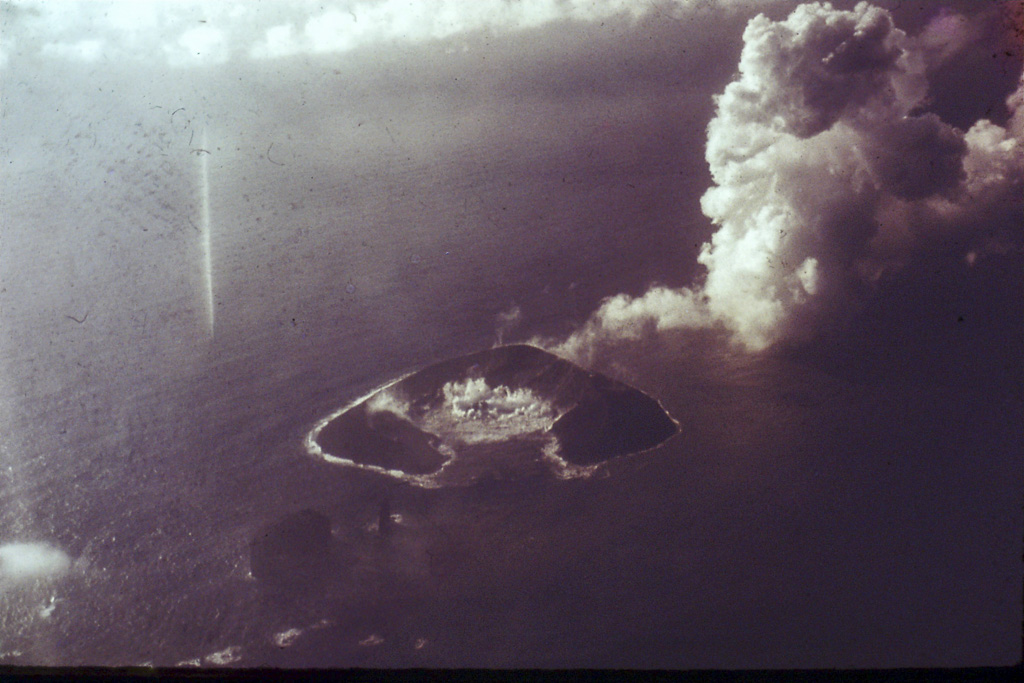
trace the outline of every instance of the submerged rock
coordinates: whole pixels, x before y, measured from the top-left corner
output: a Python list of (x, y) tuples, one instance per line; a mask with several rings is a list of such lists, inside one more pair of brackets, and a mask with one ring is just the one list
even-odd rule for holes
[(307, 509), (287, 516), (270, 525), (257, 534), (250, 544), (250, 571), (257, 580), (271, 587), (281, 588), (306, 584), (324, 579), (335, 570), (333, 539), (330, 520), (322, 514), (313, 510)]
[(367, 468), (427, 484), (464, 483), (513, 471), (521, 472), (542, 461), (548, 461), (563, 472), (573, 468), (587, 468), (611, 458), (652, 448), (679, 431), (676, 424), (653, 398), (623, 383), (585, 370), (540, 348), (511, 344), (436, 363), (381, 389), (319, 423), (307, 441), (313, 452), (335, 462)]

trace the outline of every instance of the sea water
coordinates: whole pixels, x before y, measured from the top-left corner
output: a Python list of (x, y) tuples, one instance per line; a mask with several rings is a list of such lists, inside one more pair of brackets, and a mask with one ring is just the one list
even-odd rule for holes
[[(0, 317), (0, 544), (26, 572), (0, 579), (0, 664), (208, 666), (510, 666), (711, 667), (964, 665), (1019, 646), (1019, 513), (1020, 401), (1010, 392), (895, 377), (884, 381), (801, 359), (743, 357), (721, 339), (672, 334), (607, 350), (593, 368), (649, 393), (680, 423), (680, 433), (652, 452), (614, 459), (592, 477), (487, 479), (465, 488), (426, 490), (310, 457), (304, 440), (318, 420), (385, 383), (437, 361), (517, 339), (569, 333), (609, 294), (642, 292), (651, 281), (691, 282), (693, 249), (712, 233), (696, 207), (707, 180), (702, 158), (703, 120), (670, 136), (645, 139), (643, 160), (624, 161), (597, 148), (591, 158), (516, 141), (471, 140), (433, 151), (351, 145), (307, 134), (276, 142), (272, 164), (263, 128), (200, 122), (196, 97), (185, 104), (206, 130), (211, 298), (207, 298), (200, 164), (181, 113), (171, 119), (167, 94), (124, 87), (92, 118), (54, 118), (55, 139), (18, 138), (18, 123), (59, 107), (10, 108), (3, 128), (10, 169), (3, 185)], [(307, 507), (329, 517), (341, 564), (337, 576), (269, 592), (249, 572), (249, 543), (268, 526)], [(393, 523), (387, 538), (374, 530), (386, 500)], [(962, 623), (1007, 626), (966, 637)], [(506, 330), (511, 307), (522, 310), (520, 327)]]
[[(11, 183), (8, 196), (21, 195), (7, 215), (3, 278), (20, 297), (8, 300), (3, 338), (3, 543), (47, 543), (68, 557), (69, 569), (0, 595), (0, 663), (253, 665), (273, 660), (275, 633), (316, 632), (314, 625), (348, 611), (372, 591), (366, 580), (300, 604), (267, 607), (248, 569), (248, 543), (261, 527), (300, 507), (312, 506), (333, 516), (340, 535), (363, 527), (389, 488), (377, 475), (355, 476), (318, 462), (306, 452), (303, 439), (318, 418), (384, 382), (436, 360), (488, 347), (495, 342), (496, 316), (523, 293), (541, 304), (522, 336), (564, 328), (579, 301), (584, 266), (559, 271), (522, 267), (572, 245), (571, 233), (531, 244), (515, 235), (545, 227), (512, 224), (497, 229), (481, 212), (465, 215), (463, 198), (501, 203), (503, 181), (476, 188), (462, 197), (432, 180), (435, 168), (379, 161), (389, 171), (374, 182), (354, 182), (342, 167), (331, 178), (294, 160), (284, 187), (274, 168), (226, 152), (190, 157), (184, 137), (166, 179), (181, 196), (179, 206), (158, 204), (145, 217), (82, 219), (83, 209), (97, 205), (80, 186), (79, 210), (51, 206), (36, 191), (42, 169)], [(394, 624), (362, 605), (366, 629), (394, 629)], [(425, 212), (414, 195), (445, 192), (449, 201)], [(437, 539), (433, 524), (419, 520), (421, 539), (404, 541), (420, 547)], [(205, 146), (230, 150), (233, 141), (209, 129)], [(357, 633), (351, 662), (359, 660), (370, 633)], [(400, 550), (388, 562), (400, 566), (423, 548)], [(526, 409), (502, 417), (517, 422), (541, 419)], [(48, 225), (45, 242), (34, 231), (42, 220)], [(474, 387), (453, 387), (452, 400), (461, 405), (459, 394)], [(405, 605), (414, 613), (434, 598)], [(409, 634), (415, 639), (436, 642), (438, 635)], [(304, 170), (315, 171), (321, 179), (308, 184)], [(527, 397), (509, 395), (503, 403), (522, 403)], [(429, 645), (409, 650), (430, 657)], [(558, 200), (570, 206), (576, 189)], [(354, 565), (385, 562), (361, 557)], [(390, 657), (409, 657), (400, 647)]]

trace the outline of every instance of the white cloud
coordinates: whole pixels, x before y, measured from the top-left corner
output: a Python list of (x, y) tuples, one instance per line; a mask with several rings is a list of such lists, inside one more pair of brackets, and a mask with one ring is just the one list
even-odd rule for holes
[[(504, 32), (534, 28), (562, 20), (596, 22), (618, 16), (636, 19), (654, 10), (679, 14), (693, 8), (721, 7), (728, 10), (740, 3), (729, 1), (678, 0), (666, 4), (625, 0), (438, 0), (423, 2), (407, 0), (365, 0), (353, 2), (320, 2), (313, 0), (265, 0), (261, 2), (232, 2), (153, 0), (68, 0), (56, 4), (42, 0), (24, 0), (17, 5), (26, 10), (17, 27), (11, 24), (5, 30), (24, 33), (27, 45), (73, 45), (87, 41), (101, 41), (110, 59), (147, 61), (163, 57), (176, 66), (221, 62), (235, 54), (255, 59), (269, 59), (303, 53), (343, 52), (384, 41), (418, 42), (444, 39), (462, 32), (481, 30)], [(44, 56), (66, 59), (91, 58), (92, 52), (50, 48)]]
[(159, 27), (162, 7), (151, 2), (131, 1), (122, 1), (107, 3), (103, 14), (109, 26), (118, 31), (127, 33), (149, 31)]
[(294, 36), (294, 27), (291, 23), (268, 28), (264, 40), (256, 43), (250, 51), (250, 56), (257, 59), (285, 57), (295, 54), (303, 49)]
[(1016, 137), (1013, 132), (996, 125), (987, 120), (981, 120), (974, 124), (963, 137), (968, 147), (963, 163), (966, 178), (964, 184), (969, 195), (974, 198), (982, 197), (991, 192), (998, 192), (1020, 177), (1020, 170), (1024, 165), (1024, 142), (1018, 133)]
[(815, 325), (851, 307), (865, 286), (941, 244), (959, 243), (963, 257), (974, 263), (1001, 230), (1024, 194), (1024, 85), (1007, 100), (1014, 117), (1006, 129), (983, 119), (965, 134), (931, 114), (911, 115), (927, 94), (924, 63), (937, 60), (935, 35), (953, 32), (965, 43), (973, 33), (952, 16), (929, 25), (923, 38), (914, 40), (895, 27), (888, 12), (863, 2), (851, 11), (838, 11), (826, 2), (800, 5), (782, 22), (758, 16), (747, 25), (738, 76), (717, 99), (717, 114), (708, 127), (706, 156), (715, 185), (702, 196), (701, 208), (718, 228), (697, 259), (708, 271), (701, 286), (676, 290), (657, 287), (637, 298), (621, 295), (606, 300), (583, 327), (555, 350), (564, 355), (586, 357), (593, 345), (617, 339), (635, 339), (666, 328), (722, 327), (749, 350), (762, 350), (781, 339), (813, 332)]
[(931, 19), (915, 40), (919, 52), (932, 68), (937, 68), (962, 51), (972, 42), (981, 37), (981, 33), (977, 26), (966, 17), (949, 9), (943, 9)]
[(588, 364), (603, 345), (623, 340), (635, 341), (655, 333), (669, 329), (710, 327), (713, 323), (712, 314), (703, 295), (688, 288), (674, 289), (659, 286), (650, 288), (644, 295), (637, 297), (621, 294), (605, 299), (599, 308), (581, 328), (560, 343), (553, 343), (540, 339), (534, 339), (531, 343), (547, 347), (556, 354)]
[(362, 46), (384, 41), (418, 42), (443, 39), (462, 32), (484, 29), (513, 30), (536, 27), (560, 19), (576, 19), (591, 20), (609, 16), (621, 11), (617, 3), (586, 3), (581, 7), (552, 0), (524, 0), (520, 2), (506, 2), (502, 0), (483, 0), (474, 3), (452, 2), (421, 3), (404, 0), (382, 0), (355, 4), (345, 9), (333, 8), (310, 18), (304, 26), (305, 44), (298, 46), (298, 50), (320, 52), (343, 52)]
[(164, 50), (170, 64), (175, 65), (183, 65), (203, 63), (213, 64), (222, 63), (228, 59), (230, 53), (228, 41), (224, 32), (220, 29), (205, 25), (184, 31), (176, 41), (165, 45)]
[(105, 44), (100, 40), (82, 40), (72, 43), (57, 42), (44, 44), (41, 51), (44, 56), (54, 56), (74, 61), (93, 62), (103, 56)]
[(338, 10), (330, 10), (319, 16), (310, 19), (305, 26), (304, 33), (310, 48), (315, 52), (343, 51), (351, 49), (360, 44), (360, 31), (366, 29), (360, 29), (357, 18), (353, 16)]

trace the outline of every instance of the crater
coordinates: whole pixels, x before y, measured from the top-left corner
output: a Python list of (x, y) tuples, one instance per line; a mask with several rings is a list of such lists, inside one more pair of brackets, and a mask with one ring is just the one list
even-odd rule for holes
[(676, 433), (679, 427), (654, 398), (621, 382), (585, 369), (536, 347), (521, 344), (498, 347), (437, 363), (394, 381), (321, 420), (307, 437), (307, 447), (313, 454), (336, 464), (367, 469), (425, 486), (468, 484), (483, 478), (509, 478), (546, 469), (563, 478), (586, 476), (610, 458), (652, 449)]

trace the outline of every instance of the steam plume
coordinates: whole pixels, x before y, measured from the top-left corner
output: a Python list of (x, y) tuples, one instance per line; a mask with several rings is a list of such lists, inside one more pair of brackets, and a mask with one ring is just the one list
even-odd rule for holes
[(510, 308), (499, 313), (496, 317), (496, 345), (502, 345), (506, 334), (513, 330), (521, 322), (522, 314), (519, 305), (513, 304)]
[(701, 208), (718, 228), (697, 259), (707, 270), (702, 282), (690, 288), (653, 287), (636, 299), (623, 293), (605, 300), (586, 324), (556, 349), (560, 354), (580, 358), (602, 342), (637, 338), (664, 329), (720, 327), (747, 350), (761, 350), (784, 338), (810, 334), (822, 321), (845, 313), (887, 271), (900, 268), (918, 255), (957, 243), (969, 263), (991, 249), (1001, 229), (1005, 233), (1008, 213), (1020, 207), (1024, 173), (1024, 83), (1007, 101), (1013, 115), (1006, 128), (981, 119), (964, 133), (929, 113), (917, 113), (927, 94), (927, 69), (951, 56), (934, 45), (942, 26), (930, 26), (916, 39), (896, 28), (889, 12), (862, 2), (851, 11), (836, 10), (828, 3), (804, 4), (778, 23), (760, 14), (747, 25), (737, 78), (716, 98), (718, 112), (708, 127), (706, 157), (715, 184), (702, 196)]

